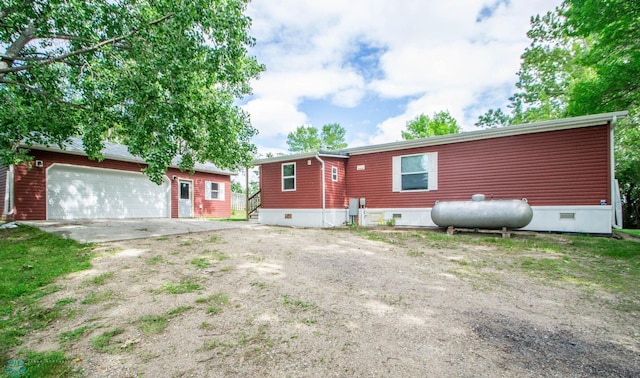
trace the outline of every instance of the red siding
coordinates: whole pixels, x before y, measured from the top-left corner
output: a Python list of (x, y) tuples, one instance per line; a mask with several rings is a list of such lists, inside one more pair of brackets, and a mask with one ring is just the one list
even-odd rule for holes
[[(322, 208), (321, 164), (317, 159), (313, 158), (289, 161), (282, 163), (280, 162), (261, 165), (260, 170), (260, 178), (262, 207), (266, 209), (277, 209), (296, 208), (301, 209), (318, 208)], [(296, 162), (296, 191), (282, 191), (282, 164), (292, 163)]]
[[(497, 198), (527, 198), (532, 206), (559, 205), (599, 205), (601, 200), (610, 199), (609, 130), (608, 125), (531, 134), (396, 151), (351, 156), (347, 163), (347, 197), (366, 197), (368, 207), (378, 208), (419, 207), (433, 207), (435, 200), (467, 200), (472, 194), (480, 193)], [(438, 190), (429, 192), (401, 193), (392, 193), (392, 156), (438, 151)], [(365, 165), (365, 169), (358, 171), (357, 165)]]
[[(139, 172), (147, 165), (106, 159), (101, 162), (90, 160), (84, 156), (45, 151), (32, 150), (34, 160), (42, 160), (45, 167), (39, 168), (34, 166), (29, 170), (25, 164), (16, 165), (14, 169), (15, 220), (39, 220), (46, 219), (46, 169), (54, 163), (69, 164), (100, 168), (115, 169), (135, 172)], [(174, 175), (180, 178), (187, 178), (194, 181), (194, 216), (228, 217), (231, 211), (230, 177), (225, 175), (217, 175), (197, 172), (192, 176), (171, 167), (166, 175), (170, 178)], [(204, 200), (204, 180), (225, 183), (225, 201), (210, 201)], [(172, 217), (177, 217), (177, 180), (171, 183), (172, 198), (171, 211)], [(203, 208), (198, 208), (201, 203)]]
[[(337, 158), (322, 158), (325, 162), (325, 186), (326, 209), (339, 209), (344, 208), (348, 205), (348, 201), (346, 199), (346, 172), (345, 168), (347, 159)], [(332, 179), (332, 168), (334, 167), (338, 168), (338, 181), (334, 182)]]
[[(171, 218), (178, 218), (178, 179), (192, 180), (193, 196), (194, 200), (193, 213), (193, 217), (203, 217), (226, 218), (231, 217), (231, 181), (229, 176), (197, 172), (192, 175), (174, 168), (170, 168), (167, 172), (167, 176), (172, 179), (174, 175), (178, 178), (171, 181)], [(212, 181), (224, 184), (224, 200), (205, 200), (205, 181)]]

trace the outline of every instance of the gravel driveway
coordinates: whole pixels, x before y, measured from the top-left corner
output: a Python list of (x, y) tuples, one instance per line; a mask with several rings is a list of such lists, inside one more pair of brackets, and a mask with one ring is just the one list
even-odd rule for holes
[(444, 245), (417, 240), (394, 243), (370, 240), (348, 230), (297, 229), (257, 226), (248, 229), (231, 229), (103, 244), (92, 268), (58, 281), (61, 290), (44, 298), (46, 306), (65, 301), (65, 316), (52, 325), (31, 335), (24, 346), (35, 349), (64, 349), (86, 377), (259, 377), (437, 377), (640, 376), (640, 327), (634, 314), (613, 310), (604, 299), (607, 294), (586, 290), (568, 283), (550, 282), (507, 270), (479, 275), (461, 263), (485, 252), (479, 244), (453, 250)]

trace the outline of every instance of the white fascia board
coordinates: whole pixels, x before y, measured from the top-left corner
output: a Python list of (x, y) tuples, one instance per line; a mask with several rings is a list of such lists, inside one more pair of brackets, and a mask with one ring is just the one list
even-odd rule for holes
[[(317, 156), (321, 157), (336, 158), (341, 158), (348, 159), (348, 155), (344, 154), (328, 152), (329, 153), (317, 152), (309, 152), (303, 153), (277, 156), (269, 158), (259, 159), (253, 160), (252, 164), (256, 165), (260, 165), (268, 163), (285, 162), (299, 160), (314, 158)], [(347, 150), (339, 150), (342, 152)]]
[(482, 130), (466, 132), (406, 141), (395, 142), (371, 146), (358, 147), (349, 149), (341, 150), (352, 155), (356, 155), (397, 150), (456, 143), (511, 136), (570, 129), (602, 125), (615, 119), (619, 119), (628, 115), (628, 111), (615, 112), (554, 120)]
[[(62, 149), (57, 146), (34, 145), (30, 146), (24, 145), (24, 147), (35, 150), (63, 153), (69, 155), (88, 157), (88, 155), (80, 148), (76, 146), (70, 146), (64, 149)], [(103, 153), (102, 154), (105, 160), (106, 159), (124, 162), (147, 164), (143, 159), (132, 155), (128, 156)], [(208, 173), (224, 175), (230, 176), (239, 174), (237, 172), (233, 172), (217, 169), (210, 169), (204, 166), (200, 163), (196, 163), (194, 167), (194, 171)], [(177, 164), (170, 164), (169, 168), (179, 168)]]

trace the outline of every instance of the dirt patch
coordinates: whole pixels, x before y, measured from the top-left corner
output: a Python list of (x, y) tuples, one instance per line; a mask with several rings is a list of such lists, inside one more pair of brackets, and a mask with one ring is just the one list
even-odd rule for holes
[(102, 245), (91, 269), (59, 280), (60, 291), (43, 298), (45, 307), (63, 303), (64, 315), (55, 323), (31, 335), (23, 346), (33, 349), (64, 349), (85, 376), (99, 377), (264, 376), (531, 376), (640, 376), (640, 330), (635, 313), (615, 311), (611, 306), (611, 295), (565, 283), (529, 277), (517, 271), (482, 265), (487, 258), (509, 260), (510, 256), (490, 247), (474, 245), (452, 249), (440, 241), (420, 240), (398, 243), (368, 240), (353, 232), (341, 230), (292, 229), (260, 226), (249, 229), (235, 229), (107, 244)]

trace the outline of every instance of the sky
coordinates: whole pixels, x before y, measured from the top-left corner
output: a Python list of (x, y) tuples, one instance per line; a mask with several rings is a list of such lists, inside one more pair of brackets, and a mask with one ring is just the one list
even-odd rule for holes
[(346, 141), (350, 147), (399, 141), (408, 121), (421, 114), (432, 116), (437, 111), (448, 111), (458, 122), (464, 131), (478, 130), (474, 125), (479, 116), (491, 108), (505, 107), (515, 88), (521, 55), (530, 42), (526, 35), (532, 15), (543, 14), (559, 5), (560, 0), (252, 0), (246, 14), (253, 19), (251, 33), (257, 44), (249, 50), (267, 68), (257, 80), (252, 81), (253, 94), (242, 99), (238, 104), (250, 114), (252, 125), (260, 132), (253, 140), (261, 157), (268, 153), (287, 153), (287, 134), (302, 125), (320, 128), (325, 124), (337, 123), (346, 129)]

